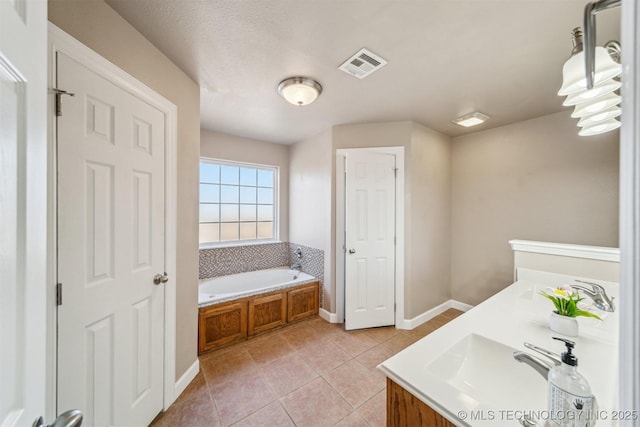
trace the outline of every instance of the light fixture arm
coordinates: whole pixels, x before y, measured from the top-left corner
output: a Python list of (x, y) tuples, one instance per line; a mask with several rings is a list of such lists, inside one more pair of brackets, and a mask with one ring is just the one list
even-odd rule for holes
[(595, 69), (596, 26), (596, 14), (604, 10), (615, 8), (621, 6), (621, 0), (599, 0), (586, 4), (584, 12), (584, 41), (585, 65), (587, 85), (587, 89), (592, 89), (594, 85)]

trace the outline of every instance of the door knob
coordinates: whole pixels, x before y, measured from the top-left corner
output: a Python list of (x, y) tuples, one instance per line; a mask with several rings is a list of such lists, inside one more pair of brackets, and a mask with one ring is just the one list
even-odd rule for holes
[(168, 276), (166, 272), (162, 273), (164, 274), (156, 274), (153, 279), (153, 283), (156, 285), (158, 285), (162, 283), (166, 283), (168, 280)]
[(77, 427), (81, 426), (83, 417), (81, 410), (69, 410), (59, 415), (56, 419), (52, 424), (48, 426), (44, 424), (43, 417), (40, 417), (35, 420), (32, 427)]
[(357, 251), (353, 248), (350, 248), (348, 251), (349, 254), (355, 254), (356, 252)]

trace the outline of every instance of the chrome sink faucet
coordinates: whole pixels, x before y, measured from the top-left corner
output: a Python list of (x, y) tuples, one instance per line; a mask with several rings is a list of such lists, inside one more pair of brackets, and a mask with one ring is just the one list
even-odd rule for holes
[(613, 312), (615, 311), (615, 307), (613, 302), (614, 298), (610, 298), (606, 293), (604, 288), (600, 285), (596, 283), (579, 280), (574, 281), (588, 285), (590, 287), (579, 285), (572, 285), (572, 287), (581, 291), (591, 298), (594, 302), (595, 306), (602, 311)]
[(524, 346), (546, 357), (549, 361), (540, 358), (524, 352), (518, 351), (513, 352), (513, 358), (519, 362), (527, 364), (535, 370), (546, 380), (547, 380), (549, 370), (555, 366), (561, 364), (560, 356), (557, 354), (529, 343), (525, 342)]

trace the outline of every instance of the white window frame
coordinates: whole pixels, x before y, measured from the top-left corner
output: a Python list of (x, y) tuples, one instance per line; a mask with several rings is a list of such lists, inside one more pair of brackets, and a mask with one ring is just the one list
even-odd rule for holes
[[(260, 169), (273, 171), (274, 175), (273, 190), (273, 237), (268, 239), (237, 240), (216, 242), (199, 243), (199, 249), (208, 249), (225, 247), (246, 246), (268, 243), (275, 243), (279, 242), (279, 223), (280, 219), (279, 210), (279, 187), (280, 171), (278, 166), (272, 165), (244, 162), (233, 161), (215, 158), (200, 157), (199, 162), (199, 169), (202, 162), (220, 165)], [(199, 193), (198, 214), (198, 227), (200, 227), (200, 195)], [(200, 193), (200, 183), (201, 185), (200, 177), (198, 181), (199, 185), (198, 189)]]

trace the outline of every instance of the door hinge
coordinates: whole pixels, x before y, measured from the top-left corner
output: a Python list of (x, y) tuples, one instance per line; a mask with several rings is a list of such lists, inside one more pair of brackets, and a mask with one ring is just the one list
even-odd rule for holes
[(398, 168), (394, 168), (393, 171), (394, 169), (394, 177), (396, 177), (397, 179)]
[(62, 106), (61, 99), (62, 95), (75, 96), (75, 94), (62, 90), (56, 88), (52, 88), (50, 92), (54, 93), (55, 99), (55, 110), (56, 116), (62, 116)]
[(56, 302), (58, 306), (61, 306), (62, 304), (62, 285), (61, 283), (57, 283), (56, 288)]

